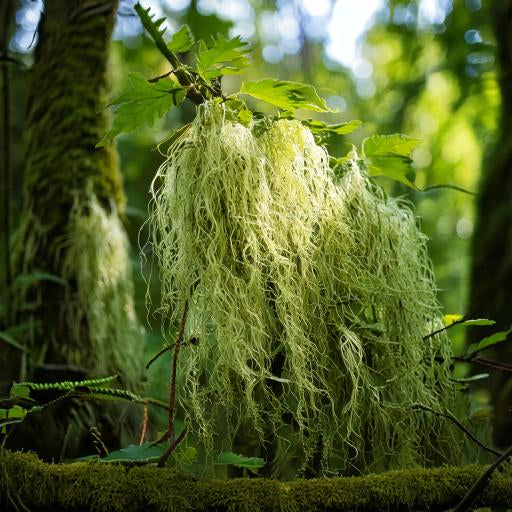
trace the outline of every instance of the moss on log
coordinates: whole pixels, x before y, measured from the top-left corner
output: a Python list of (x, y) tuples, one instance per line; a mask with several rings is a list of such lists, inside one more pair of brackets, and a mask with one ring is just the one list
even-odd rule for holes
[[(98, 512), (135, 511), (243, 511), (247, 512), (272, 511), (278, 512), (363, 510), (368, 511), (411, 510), (443, 510), (453, 507), (485, 470), (485, 466), (476, 465), (427, 469), (417, 468), (364, 476), (282, 482), (261, 478), (253, 478), (226, 480), (198, 480), (167, 469), (159, 469), (153, 466), (131, 466), (101, 463), (48, 464), (42, 462), (33, 454), (4, 451), (0, 458), (0, 506), (8, 510), (25, 507), (33, 511), (52, 510), (93, 510)], [(488, 486), (478, 498), (477, 506), (512, 507), (512, 466), (495, 473)]]

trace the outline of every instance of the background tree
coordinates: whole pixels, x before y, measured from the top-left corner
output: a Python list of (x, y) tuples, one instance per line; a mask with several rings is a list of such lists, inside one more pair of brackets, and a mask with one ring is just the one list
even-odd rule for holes
[[(496, 51), (501, 99), (501, 111), (497, 139), (484, 162), (477, 203), (477, 219), (473, 241), (471, 277), (472, 282), (469, 309), (471, 316), (491, 318), (496, 320), (498, 326), (505, 331), (512, 322), (512, 293), (511, 289), (512, 277), (512, 135), (512, 0), (495, 0), (492, 5), (491, 18), (496, 40)], [(510, 433), (512, 426), (512, 381), (509, 374), (497, 371), (492, 374), (491, 391), (492, 401), (495, 411), (495, 441), (500, 446), (508, 446), (510, 442)], [(512, 362), (512, 349), (508, 343), (495, 348), (492, 357), (502, 362)], [(473, 341), (483, 334), (480, 332), (472, 332), (469, 338)]]
[[(133, 388), (141, 384), (140, 353), (142, 333), (134, 311), (129, 246), (121, 221), (125, 202), (116, 154), (112, 146), (96, 150), (95, 145), (106, 129), (106, 118), (102, 111), (108, 96), (107, 62), (117, 3), (113, 0), (99, 1), (78, 1), (58, 0), (46, 3), (38, 30), (39, 37), (29, 83), (23, 202), (18, 228), (14, 238), (13, 267), (16, 278), (13, 284), (13, 314), (11, 318), (17, 338), (25, 342), (15, 378), (45, 381), (75, 380), (94, 375), (119, 374), (124, 385)], [(72, 423), (65, 416), (71, 414), (65, 402), (43, 418), (36, 416), (21, 429), (17, 429), (10, 441), (14, 445), (35, 448), (45, 457), (64, 455), (91, 450), (83, 446), (90, 426), (95, 426), (104, 431), (111, 445), (118, 442), (122, 427), (115, 411), (83, 404), (73, 406)], [(62, 445), (64, 439), (69, 440), (66, 451)], [(11, 359), (3, 364), (14, 366)]]

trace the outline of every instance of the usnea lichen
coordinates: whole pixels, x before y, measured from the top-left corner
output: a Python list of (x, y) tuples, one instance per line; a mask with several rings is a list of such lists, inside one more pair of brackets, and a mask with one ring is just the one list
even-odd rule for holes
[[(92, 190), (92, 186), (88, 189), (85, 202), (82, 197), (75, 197), (74, 205), (70, 213), (69, 234), (62, 244), (63, 259), (62, 266), (62, 274), (64, 278), (76, 280), (76, 290), (65, 303), (64, 310), (70, 330), (77, 341), (81, 339), (84, 324), (88, 326), (89, 349), (96, 359), (95, 371), (101, 374), (109, 374), (121, 368), (125, 371), (121, 379), (131, 389), (139, 389), (141, 381), (140, 364), (143, 332), (136, 316), (133, 301), (133, 289), (129, 242), (116, 210), (109, 212), (101, 205)], [(79, 363), (84, 349), (78, 351), (76, 356)], [(73, 354), (69, 354), (69, 358), (73, 362)]]
[(277, 477), (293, 456), (304, 469), (319, 454), (323, 470), (344, 473), (375, 471), (459, 460), (465, 439), (449, 421), (431, 413), (412, 409), (417, 402), (434, 410), (459, 413), (454, 384), (450, 379), (451, 346), (444, 332), (423, 341), (423, 337), (442, 324), (425, 240), (410, 209), (400, 200), (389, 198), (371, 182), (356, 160), (348, 162), (342, 175), (334, 180), (326, 151), (315, 143), (312, 133), (297, 120), (266, 121), (247, 127), (234, 120), (227, 107), (209, 101), (199, 107), (196, 119), (171, 145), (168, 156), (154, 180), (150, 223), (162, 278), (162, 311), (172, 324), (179, 320), (186, 300), (190, 306), (188, 337), (196, 342), (186, 344), (180, 356), (178, 391), (180, 399), (208, 453), (215, 449), (215, 429), (222, 428), (229, 446), (241, 426), (254, 431), (261, 442), (272, 432), (274, 448), (274, 473)]

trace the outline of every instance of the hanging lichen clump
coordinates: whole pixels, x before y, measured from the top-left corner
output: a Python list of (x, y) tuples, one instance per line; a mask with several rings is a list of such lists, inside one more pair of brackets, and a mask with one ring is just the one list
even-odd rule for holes
[(454, 384), (450, 379), (451, 345), (444, 334), (422, 339), (442, 324), (426, 244), (408, 205), (389, 197), (371, 182), (356, 158), (349, 160), (335, 180), (326, 151), (315, 143), (312, 133), (297, 120), (260, 120), (246, 127), (236, 120), (227, 106), (211, 100), (199, 106), (196, 119), (173, 143), (154, 181), (150, 222), (162, 277), (162, 311), (172, 324), (179, 321), (186, 302), (190, 308), (186, 339), (178, 370), (178, 394), (193, 429), (210, 453), (215, 448), (215, 428), (224, 424), (228, 447), (240, 426), (248, 424), (263, 442), (270, 428), (277, 439), (276, 475), (286, 459), (296, 455), (305, 468), (320, 451), (322, 469), (347, 473), (428, 464), (438, 461), (460, 461), (464, 437), (447, 419), (415, 408), (418, 403), (439, 412), (458, 412)]
[[(133, 390), (140, 386), (140, 353), (142, 330), (135, 314), (133, 299), (133, 289), (129, 242), (116, 210), (108, 212), (100, 203), (90, 183), (83, 192), (71, 192), (73, 199), (67, 226), (61, 233), (59, 238), (51, 241), (51, 250), (54, 255), (53, 265), (59, 272), (58, 276), (47, 275), (47, 279), (54, 280), (54, 287), (59, 290), (60, 302), (50, 305), (56, 312), (61, 332), (66, 332), (66, 342), (47, 335), (46, 344), (48, 349), (58, 361), (60, 357), (70, 365), (91, 370), (96, 374), (111, 374), (123, 369), (122, 381)], [(23, 222), (18, 233), (17, 245), (23, 241), (25, 246), (16, 248), (24, 253), (20, 259), (27, 267), (32, 263), (38, 244), (49, 243), (44, 237), (44, 227), (37, 223)], [(34, 285), (31, 280), (20, 279), (17, 294), (21, 309), (30, 293), (37, 303), (41, 300), (33, 294)], [(35, 216), (29, 215), (26, 219), (34, 220)]]

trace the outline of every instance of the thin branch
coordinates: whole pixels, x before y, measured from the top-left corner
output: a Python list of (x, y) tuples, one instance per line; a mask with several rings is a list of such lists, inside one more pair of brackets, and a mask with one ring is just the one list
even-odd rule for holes
[(172, 70), (162, 75), (149, 79), (148, 78), (148, 82), (153, 83), (155, 83), (162, 79), (169, 77), (170, 75), (174, 73), (174, 70)]
[(454, 326), (462, 323), (466, 321), (465, 317), (455, 321), (446, 326), (443, 327), (431, 333), (424, 336), (423, 339), (424, 340), (428, 339), (436, 335), (449, 329)]
[(170, 392), (168, 414), (168, 431), (170, 442), (173, 443), (175, 434), (174, 429), (175, 405), (176, 382), (177, 364), (178, 357), (182, 342), (183, 342), (186, 323), (189, 309), (188, 300), (185, 300), (184, 309), (179, 328), (179, 331), (175, 341), (172, 365), (172, 371), (170, 383)]
[(145, 367), (147, 371), (151, 365), (153, 363), (161, 356), (168, 351), (172, 349), (173, 345), (168, 345), (163, 348), (154, 356), (149, 360)]
[(505, 363), (498, 361), (492, 360), (484, 357), (478, 356), (474, 357), (460, 356), (453, 356), (453, 360), (462, 362), (473, 363), (478, 364), (482, 366), (504, 371), (508, 372), (512, 372), (512, 364)]
[(446, 188), (452, 189), (469, 195), (475, 196), (478, 195), (474, 192), (468, 190), (456, 185), (450, 184), (435, 184), (437, 185), (432, 185), (419, 190), (422, 192), (426, 192), (437, 189)]
[(141, 430), (139, 435), (138, 444), (141, 445), (143, 444), (147, 434), (147, 429), (149, 420), (148, 409), (147, 405), (144, 405), (143, 412), (143, 417), (141, 425)]
[(165, 464), (170, 456), (179, 445), (185, 438), (188, 432), (188, 426), (185, 427), (178, 437), (169, 446), (164, 454), (158, 462), (157, 467), (164, 467)]
[(163, 409), (168, 409), (168, 404), (164, 402), (157, 399), (156, 399), (145, 397), (141, 403), (150, 405), (154, 405)]
[(486, 488), (493, 474), (499, 467), (502, 464), (512, 455), (512, 445), (506, 451), (499, 455), (499, 456), (487, 469), (477, 481), (476, 481), (456, 507), (451, 512), (469, 512), (473, 507), (474, 502), (478, 495), (480, 493)]
[(420, 404), (413, 405), (413, 409), (419, 409), (427, 411), (438, 416), (445, 417), (451, 421), (460, 429), (475, 443), (481, 448), (497, 456), (501, 455), (500, 453), (492, 448), (486, 446), (473, 434), (456, 418), (452, 415), (448, 413), (439, 412), (434, 410), (427, 406)]

